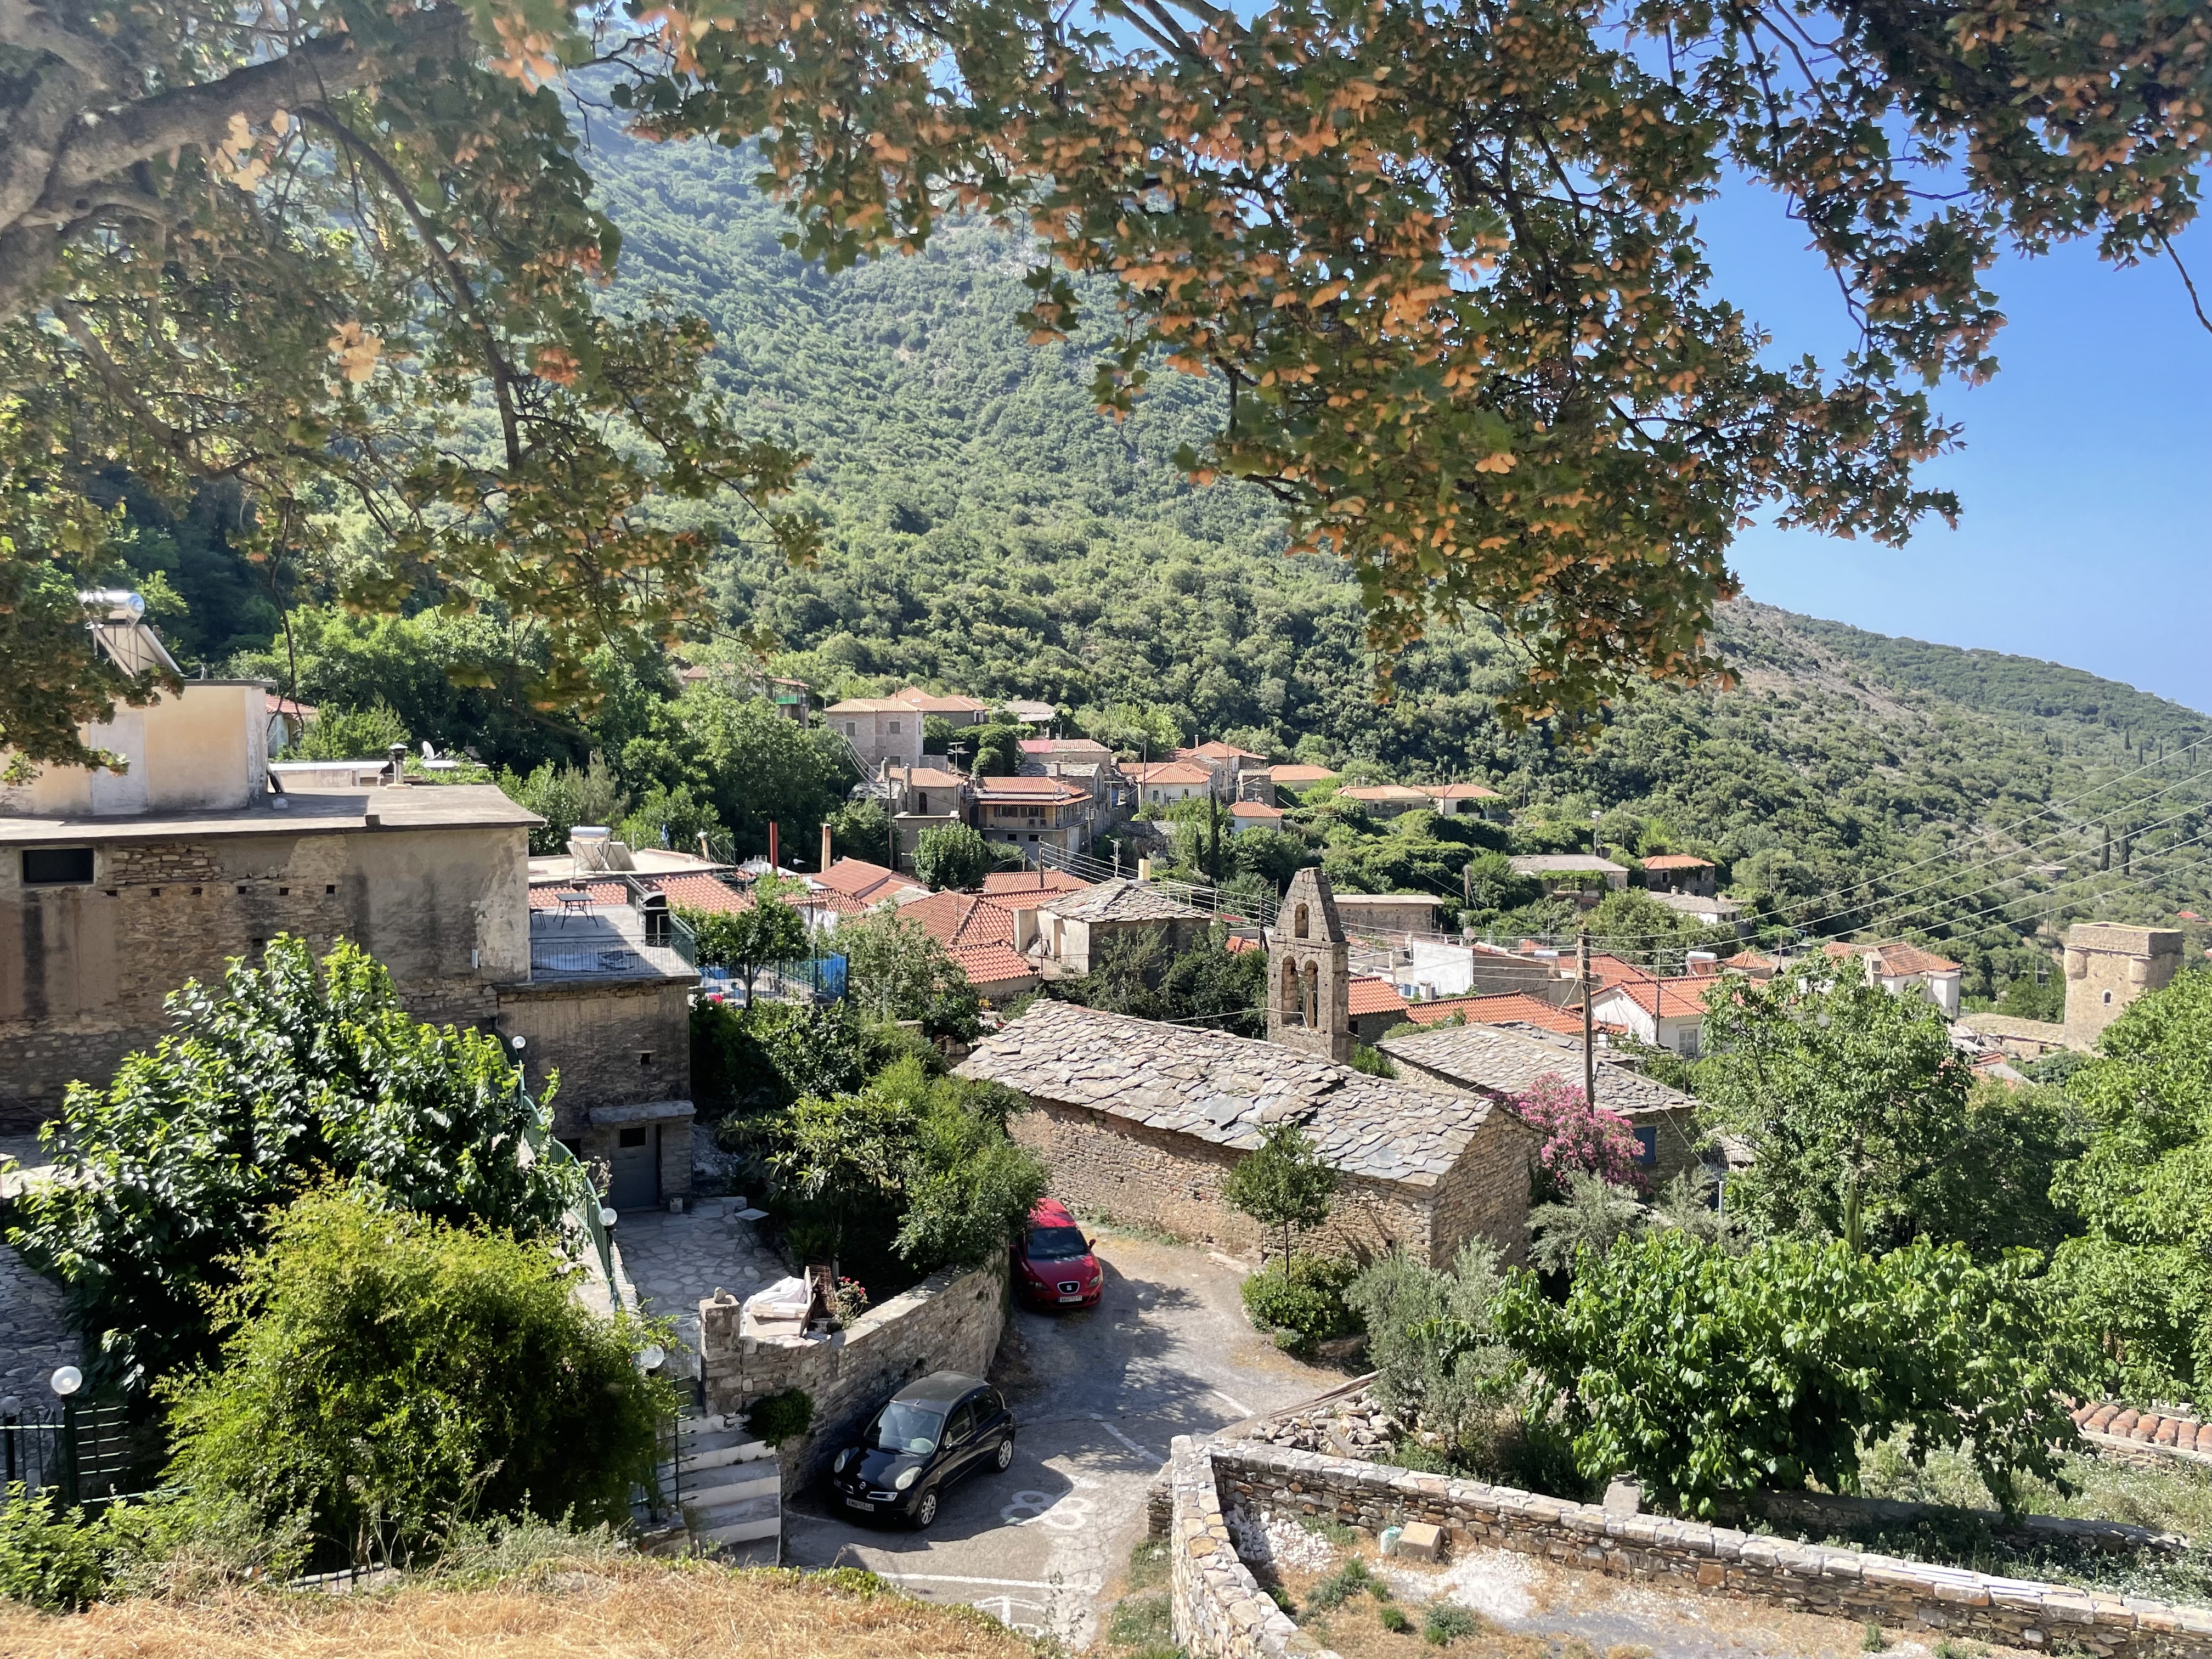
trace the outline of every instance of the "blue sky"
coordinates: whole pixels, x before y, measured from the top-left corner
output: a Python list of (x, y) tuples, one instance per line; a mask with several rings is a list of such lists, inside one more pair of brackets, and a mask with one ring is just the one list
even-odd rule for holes
[[(2006, 259), (1990, 276), (2008, 321), (1996, 343), (2002, 372), (1985, 387), (1939, 386), (1935, 407), (1965, 425), (1965, 449), (1931, 465), (1926, 476), (1958, 493), (1964, 510), (1955, 532), (1935, 520), (1901, 550), (1762, 528), (1742, 536), (1731, 558), (1750, 598), (1889, 634), (2056, 659), (2212, 712), (2212, 659), (2205, 593), (2212, 572), (2212, 337), (2197, 322), (2171, 264), (2116, 271), (2079, 246), (2034, 260)], [(1771, 192), (1746, 186), (1702, 211), (1720, 290), (1773, 332), (1776, 347), (1835, 361), (1851, 341), (1832, 283)], [(2201, 225), (2179, 246), (2212, 310), (2212, 234)]]

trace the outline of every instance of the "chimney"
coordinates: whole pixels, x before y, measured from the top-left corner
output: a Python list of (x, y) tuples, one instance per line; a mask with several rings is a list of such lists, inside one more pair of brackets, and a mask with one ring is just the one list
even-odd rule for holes
[(769, 846), (768, 850), (769, 872), (772, 877), (777, 872), (780, 866), (779, 823), (772, 819), (769, 825)]
[(820, 860), (818, 868), (821, 872), (828, 872), (832, 862), (832, 836), (831, 826), (825, 822), (821, 827)]

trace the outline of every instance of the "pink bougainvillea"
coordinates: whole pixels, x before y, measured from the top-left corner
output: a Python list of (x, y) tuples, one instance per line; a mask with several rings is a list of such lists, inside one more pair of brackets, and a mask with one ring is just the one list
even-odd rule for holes
[(1626, 1116), (1588, 1103), (1582, 1089), (1571, 1085), (1554, 1073), (1540, 1076), (1528, 1090), (1509, 1098), (1514, 1111), (1544, 1137), (1538, 1156), (1538, 1182), (1543, 1199), (1561, 1194), (1569, 1176), (1578, 1170), (1594, 1173), (1615, 1184), (1643, 1192), (1648, 1184), (1638, 1164), (1638, 1144)]

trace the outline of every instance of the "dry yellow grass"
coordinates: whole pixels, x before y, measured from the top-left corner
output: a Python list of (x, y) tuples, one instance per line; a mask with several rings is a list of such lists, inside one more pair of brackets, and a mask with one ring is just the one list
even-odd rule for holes
[(704, 1566), (635, 1561), (540, 1567), (521, 1579), (478, 1589), (424, 1586), (350, 1597), (235, 1592), (194, 1603), (134, 1599), (63, 1617), (0, 1604), (0, 1656), (19, 1659), (1035, 1659), (1026, 1640), (968, 1609), (934, 1607), (890, 1592), (860, 1593), (846, 1576), (805, 1576), (785, 1571), (734, 1573)]

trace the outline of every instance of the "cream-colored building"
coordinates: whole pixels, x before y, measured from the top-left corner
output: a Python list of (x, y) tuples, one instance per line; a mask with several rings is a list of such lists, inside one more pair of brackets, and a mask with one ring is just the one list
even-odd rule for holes
[(886, 765), (907, 768), (921, 766), (923, 757), (923, 713), (909, 702), (896, 698), (854, 698), (834, 703), (823, 711), (829, 729), (845, 737), (871, 772)]

